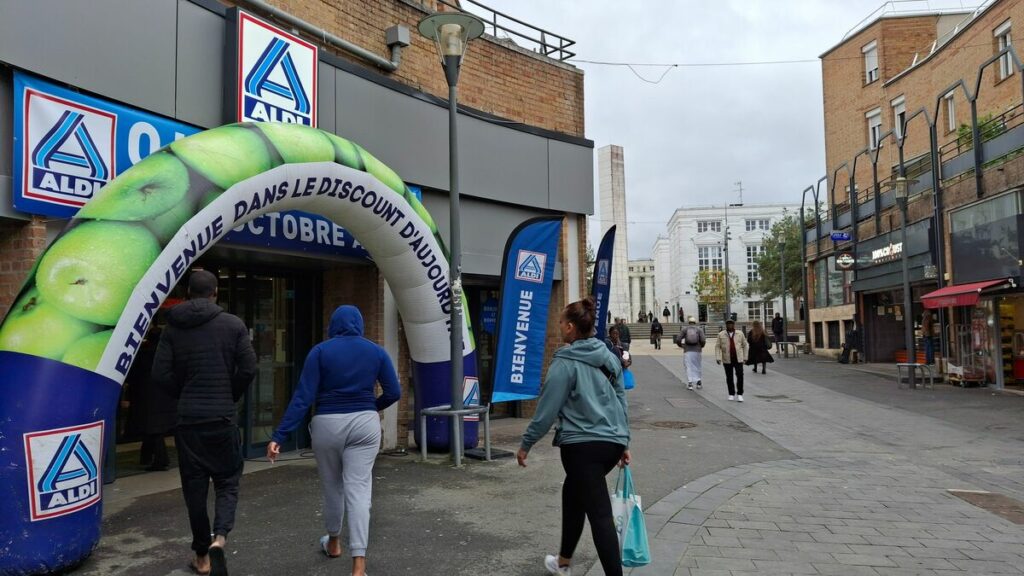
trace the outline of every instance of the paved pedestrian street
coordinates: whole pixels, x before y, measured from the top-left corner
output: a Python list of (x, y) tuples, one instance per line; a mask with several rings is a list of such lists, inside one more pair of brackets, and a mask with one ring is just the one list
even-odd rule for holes
[[(1018, 425), (1014, 434), (991, 434), (989, 424), (1020, 413), (1021, 398), (1008, 395), (994, 397), (1017, 408), (1011, 413), (993, 413), (993, 420), (985, 423), (982, 406), (977, 413), (964, 412), (954, 423), (889, 405), (895, 392), (907, 400), (934, 402), (937, 392), (970, 408), (978, 399), (993, 400), (991, 393), (940, 386), (938, 390), (897, 390), (894, 380), (887, 382), (833, 363), (827, 370), (873, 382), (874, 394), (886, 395), (886, 386), (891, 387), (889, 398), (880, 402), (854, 397), (779, 372), (823, 371), (809, 359), (778, 361), (769, 375), (747, 374), (746, 403), (727, 402), (719, 368), (705, 358), (705, 387), (701, 397), (728, 412), (801, 458), (746, 464), (711, 474), (684, 486), (647, 508), (647, 523), (656, 562), (631, 573), (700, 576), (755, 574), (902, 575), (917, 574), (1024, 574), (1024, 527), (956, 496), (953, 491), (991, 491), (1022, 499), (1020, 479), (1024, 478), (1024, 450)], [(682, 366), (676, 357), (658, 356), (663, 365), (679, 377)]]
[[(636, 389), (629, 392), (634, 478), (644, 502), (654, 563), (630, 573), (690, 576), (761, 574), (881, 575), (1024, 574), (1024, 541), (1023, 510), (1013, 510), (1024, 498), (1024, 396), (940, 385), (933, 389), (899, 389), (885, 368), (878, 374), (818, 357), (778, 358), (766, 375), (746, 373), (745, 403), (727, 401), (723, 370), (705, 353), (702, 391), (687, 391), (681, 381), (683, 360), (677, 348), (653, 351), (643, 343), (634, 343)], [(536, 445), (524, 470), (509, 458), (488, 462), (472, 461), (455, 470), (440, 453), (422, 464), (415, 455), (383, 454), (376, 461), (368, 569), (369, 574), (543, 575), (542, 555), (556, 552), (560, 530), (560, 491), (564, 475), (557, 451), (546, 438)], [(347, 561), (326, 559), (315, 544), (323, 531), (319, 480), (309, 454), (292, 453), (275, 466), (250, 461), (242, 482), (238, 521), (229, 541), (232, 576), (348, 574)], [(74, 574), (109, 576), (184, 576), (188, 550), (188, 529), (175, 470), (121, 479), (106, 488), (104, 535), (96, 552)], [(495, 448), (514, 450), (527, 423), (525, 419), (501, 419), (493, 422)], [(601, 573), (588, 529), (574, 557), (574, 575)]]

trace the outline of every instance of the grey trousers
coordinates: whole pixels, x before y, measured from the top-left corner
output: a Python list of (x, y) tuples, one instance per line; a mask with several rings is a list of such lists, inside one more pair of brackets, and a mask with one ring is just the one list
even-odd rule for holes
[(684, 362), (686, 370), (688, 383), (694, 384), (697, 382), (702, 380), (702, 367), (701, 363), (702, 359), (702, 353), (699, 351), (686, 351), (684, 354)]
[(372, 471), (381, 442), (381, 426), (378, 414), (374, 410), (354, 413), (315, 415), (310, 425), (312, 443), (324, 494), (324, 517), (327, 533), (333, 537), (341, 534), (343, 517), (348, 512), (349, 550), (352, 557), (365, 557), (368, 543), (372, 487)]

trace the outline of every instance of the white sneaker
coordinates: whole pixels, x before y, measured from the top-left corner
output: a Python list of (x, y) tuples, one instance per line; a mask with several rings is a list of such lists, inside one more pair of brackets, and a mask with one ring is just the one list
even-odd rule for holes
[(737, 399), (738, 402), (743, 402), (744, 400), (743, 396), (742, 395), (738, 395), (736, 399)]
[(562, 567), (558, 565), (558, 556), (554, 555), (546, 555), (544, 562), (545, 567), (550, 574), (562, 576), (571, 576), (571, 567)]
[(702, 389), (702, 381), (700, 380), (698, 380), (696, 384), (696, 388), (698, 389)]
[(688, 383), (687, 386), (687, 390), (694, 390), (694, 384), (692, 383)]
[(731, 401), (735, 400), (735, 396), (731, 395), (729, 395), (728, 398), (729, 401)]

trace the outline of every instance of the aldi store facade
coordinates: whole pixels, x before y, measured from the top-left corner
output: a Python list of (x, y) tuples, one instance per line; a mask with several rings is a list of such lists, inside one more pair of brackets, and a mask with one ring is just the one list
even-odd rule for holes
[[(43, 0), (30, 3), (4, 2), (0, 30), (0, 312), (7, 312), (38, 255), (85, 199), (104, 183), (156, 149), (189, 134), (239, 120), (239, 111), (256, 120), (299, 121), (348, 138), (394, 169), (421, 197), (444, 238), (448, 238), (448, 111), (444, 76), (433, 44), (416, 33), (416, 23), (437, 5), (409, 0), (346, 1), (330, 6), (315, 0), (290, 2), (289, 14), (326, 33), (317, 35), (279, 19), (258, 3), (238, 5), (256, 31), (239, 35), (234, 7), (209, 0), (99, 0), (85, 4)], [(592, 143), (583, 136), (583, 73), (573, 66), (485, 35), (469, 45), (460, 82), (459, 140), (464, 283), (478, 351), (481, 401), (488, 402), (494, 346), (493, 318), (505, 240), (519, 223), (536, 216), (563, 216), (548, 330), (550, 355), (558, 322), (551, 320), (565, 302), (579, 298), (584, 289), (586, 216), (593, 212)], [(385, 280), (358, 239), (319, 215), (293, 212), (269, 215), (235, 231), (196, 263), (220, 276), (220, 304), (246, 321), (259, 359), (259, 374), (239, 412), (248, 454), (259, 455), (287, 405), (307, 350), (323, 337), (327, 319), (336, 305), (358, 304), (366, 319), (368, 337), (384, 345), (399, 366), (404, 400), (384, 415), (385, 447), (405, 446), (413, 414), (408, 352), (399, 315)], [(146, 402), (128, 402), (117, 436), (129, 442), (147, 414), (137, 413)], [(398, 64), (393, 71), (326, 41), (336, 37)], [(521, 407), (501, 404), (495, 411), (515, 415)], [(308, 446), (308, 438), (298, 437), (291, 448)]]

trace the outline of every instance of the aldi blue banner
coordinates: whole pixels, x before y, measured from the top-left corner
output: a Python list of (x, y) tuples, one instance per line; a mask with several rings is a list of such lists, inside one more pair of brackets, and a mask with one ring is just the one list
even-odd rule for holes
[(532, 399), (539, 395), (546, 337), (547, 317), (555, 264), (561, 232), (561, 217), (542, 217), (525, 221), (513, 231), (506, 245), (503, 261), (501, 297), (499, 306), (495, 362), (493, 403)]
[[(14, 208), (25, 213), (70, 219), (102, 186), (161, 147), (203, 130), (197, 127), (79, 92), (25, 73), (14, 71)], [(224, 238), (223, 244), (269, 248), (287, 252), (341, 256), (365, 260), (371, 257), (351, 234), (323, 216), (296, 211), (264, 215), (234, 230)], [(422, 197), (418, 188), (410, 186), (417, 198)]]
[(615, 224), (608, 229), (602, 239), (597, 252), (592, 283), (592, 292), (596, 305), (597, 316), (595, 336), (603, 341), (606, 337), (608, 301), (610, 290), (610, 279), (616, 229)]

